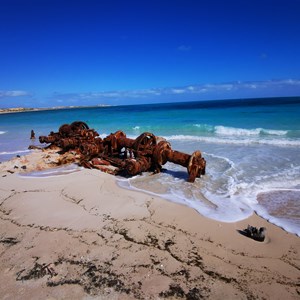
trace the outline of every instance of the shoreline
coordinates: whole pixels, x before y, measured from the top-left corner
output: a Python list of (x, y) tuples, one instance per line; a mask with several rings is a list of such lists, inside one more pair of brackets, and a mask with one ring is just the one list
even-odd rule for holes
[(107, 107), (111, 107), (111, 105), (101, 104), (97, 105), (89, 106), (65, 106), (57, 107), (39, 108), (27, 108), (23, 107), (15, 108), (0, 108), (0, 114), (18, 113), (27, 112), (50, 111), (53, 110), (76, 109), (88, 108)]
[[(204, 217), (189, 207), (171, 202), (149, 194), (122, 188), (118, 186), (114, 177), (96, 170), (85, 169), (61, 176), (38, 178), (24, 177), (17, 174), (53, 166), (59, 157), (53, 152), (35, 151), (29, 155), (0, 164), (0, 259), (1, 285), (0, 289), (3, 299), (56, 298), (67, 298), (82, 299), (95, 296), (113, 299), (155, 299), (173, 297), (188, 299), (208, 298), (212, 299), (227, 298), (234, 299), (255, 298), (278, 299), (298, 299), (300, 291), (299, 283), (300, 265), (300, 239), (254, 214), (247, 219), (232, 223), (219, 222)], [(266, 240), (262, 242), (255, 241), (242, 235), (238, 232), (249, 225), (267, 228)]]

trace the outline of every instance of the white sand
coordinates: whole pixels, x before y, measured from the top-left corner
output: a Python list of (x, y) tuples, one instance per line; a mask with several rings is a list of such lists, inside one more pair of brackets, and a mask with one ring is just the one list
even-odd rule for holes
[[(221, 223), (205, 218), (190, 208), (142, 193), (126, 190), (117, 186), (115, 177), (103, 173), (97, 170), (84, 170), (66, 175), (42, 178), (22, 177), (17, 173), (52, 166), (58, 158), (57, 154), (38, 151), (27, 157), (22, 157), (0, 165), (0, 291), (1, 299), (93, 299), (94, 295), (98, 299), (155, 299), (167, 297), (190, 299), (198, 299), (202, 297), (212, 299), (299, 299), (300, 289), (300, 238), (288, 233), (255, 215), (248, 219), (237, 223)], [(263, 242), (257, 242), (242, 235), (237, 231), (246, 228), (248, 224), (258, 227), (267, 227), (267, 239)], [(25, 164), (26, 170), (22, 169)]]

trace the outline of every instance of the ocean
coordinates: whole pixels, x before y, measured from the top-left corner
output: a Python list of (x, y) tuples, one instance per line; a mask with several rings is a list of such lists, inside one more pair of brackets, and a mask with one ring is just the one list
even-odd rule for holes
[(165, 138), (171, 143), (172, 149), (191, 154), (196, 150), (200, 150), (207, 161), (206, 175), (196, 179), (195, 183), (187, 183), (187, 169), (171, 163), (165, 164), (162, 173), (153, 175), (147, 173), (131, 178), (117, 178), (119, 185), (126, 188), (144, 191), (161, 197), (168, 200), (189, 206), (208, 218), (225, 222), (232, 222), (244, 219), (251, 215), (254, 211), (262, 217), (292, 233), (300, 235), (300, 97), (286, 98), (245, 99), (174, 103), (64, 109), (6, 114), (0, 114), (0, 161), (4, 161), (14, 156), (29, 153), (28, 146), (32, 144), (39, 145), (38, 139), (30, 141), (30, 133), (33, 128), (37, 137), (41, 135), (47, 135), (52, 131), (56, 132), (62, 124), (80, 120), (85, 122), (103, 137), (118, 130), (124, 131), (128, 137), (134, 138), (144, 132), (149, 132)]

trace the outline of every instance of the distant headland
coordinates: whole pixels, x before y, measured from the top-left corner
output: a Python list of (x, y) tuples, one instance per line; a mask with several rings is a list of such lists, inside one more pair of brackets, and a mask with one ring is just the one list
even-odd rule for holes
[(99, 107), (108, 107), (112, 105), (100, 104), (100, 105), (90, 106), (60, 106), (56, 107), (40, 108), (28, 108), (24, 107), (6, 108), (0, 108), (0, 114), (11, 113), (30, 112), (38, 111), (51, 110), (70, 109), (82, 108)]

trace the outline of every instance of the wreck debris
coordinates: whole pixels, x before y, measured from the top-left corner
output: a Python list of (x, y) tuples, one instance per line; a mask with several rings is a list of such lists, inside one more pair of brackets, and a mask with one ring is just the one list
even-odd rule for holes
[(257, 241), (263, 242), (265, 239), (266, 232), (266, 228), (264, 227), (260, 227), (259, 229), (253, 226), (249, 225), (248, 224), (247, 228), (242, 231), (239, 232), (244, 235)]
[(35, 139), (35, 134), (34, 130), (31, 130), (31, 134), (30, 139)]
[(202, 156), (200, 151), (196, 151), (191, 155), (172, 150), (170, 143), (164, 140), (161, 140), (153, 134), (148, 132), (143, 133), (135, 139), (128, 138), (123, 131), (118, 131), (109, 135), (103, 139), (99, 135), (94, 129), (90, 129), (86, 123), (81, 121), (77, 121), (70, 124), (65, 124), (60, 127), (58, 132), (52, 132), (47, 136), (39, 136), (40, 143), (44, 143), (51, 144), (47, 147), (55, 146), (60, 148), (62, 153), (68, 152), (68, 159), (60, 160), (65, 163), (68, 161), (75, 161), (76, 159), (69, 156), (79, 157), (79, 164), (87, 168), (96, 168), (102, 171), (114, 174), (121, 174), (133, 176), (146, 171), (152, 171), (158, 174), (166, 162), (171, 162), (186, 167), (189, 175), (188, 182), (194, 182), (196, 178), (205, 174), (206, 162)]

